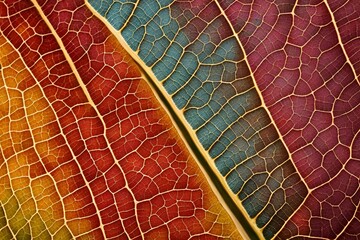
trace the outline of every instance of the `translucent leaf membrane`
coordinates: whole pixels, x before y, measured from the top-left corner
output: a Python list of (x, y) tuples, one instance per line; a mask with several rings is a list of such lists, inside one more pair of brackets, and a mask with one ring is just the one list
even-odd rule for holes
[(220, 181), (236, 199), (239, 207), (245, 214), (255, 230), (266, 239), (275, 238), (287, 239), (292, 238), (358, 239), (360, 232), (359, 204), (360, 136), (360, 114), (359, 57), (360, 43), (359, 32), (360, 6), (356, 0), (344, 1), (231, 1), (223, 0), (207, 1), (203, 0), (187, 1), (136, 1), (88, 0), (92, 6), (117, 32), (119, 40), (123, 39), (128, 50), (149, 75), (157, 87), (169, 100), (179, 118), (187, 125), (189, 134), (206, 159), (220, 177)]
[(0, 94), (0, 239), (199, 239), (240, 238), (239, 232), (207, 182), (206, 178), (180, 138), (169, 117), (155, 96), (138, 67), (102, 22), (97, 19), (82, 1), (19, 1), (0, 1), (0, 61), (1, 65)]

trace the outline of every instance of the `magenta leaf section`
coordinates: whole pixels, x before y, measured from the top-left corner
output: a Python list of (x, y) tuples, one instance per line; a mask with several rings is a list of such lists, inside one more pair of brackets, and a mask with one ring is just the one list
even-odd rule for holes
[(360, 151), (360, 91), (359, 82), (360, 66), (360, 38), (360, 6), (357, 1), (266, 1), (250, 3), (222, 1), (222, 5), (230, 19), (244, 47), (252, 70), (265, 102), (283, 138), (291, 153), (293, 161), (309, 189), (307, 198), (284, 227), (278, 236), (282, 238), (301, 236), (348, 239), (359, 237), (360, 221), (359, 205), (360, 193), (359, 189)]

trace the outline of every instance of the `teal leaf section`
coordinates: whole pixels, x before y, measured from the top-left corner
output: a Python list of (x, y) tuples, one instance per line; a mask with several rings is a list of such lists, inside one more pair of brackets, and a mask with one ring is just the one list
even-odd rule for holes
[(308, 193), (307, 188), (297, 171), (270, 115), (266, 109), (259, 91), (256, 86), (240, 42), (234, 32), (217, 1), (157, 1), (153, 0), (135, 1), (90, 0), (88, 1), (122, 36), (126, 42), (157, 79), (168, 96), (183, 113), (187, 122), (191, 127), (204, 151), (209, 162), (224, 179), (230, 194), (235, 195), (239, 206), (257, 225), (252, 227), (266, 239), (274, 238), (304, 200)]

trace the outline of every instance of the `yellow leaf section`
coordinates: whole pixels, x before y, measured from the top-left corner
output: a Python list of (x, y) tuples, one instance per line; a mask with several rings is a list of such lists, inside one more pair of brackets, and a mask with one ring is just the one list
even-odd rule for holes
[(1, 66), (0, 85), (0, 198), (1, 207), (0, 219), (6, 219), (0, 222), (1, 236), (7, 239), (13, 238), (20, 239), (49, 239), (72, 238), (72, 234), (66, 225), (64, 216), (65, 212), (59, 190), (55, 184), (56, 180), (46, 170), (44, 162), (58, 161), (59, 149), (50, 148), (49, 140), (55, 137), (57, 128), (54, 126), (55, 116), (30, 73), (26, 68), (18, 54), (4, 37), (0, 35), (0, 62)]

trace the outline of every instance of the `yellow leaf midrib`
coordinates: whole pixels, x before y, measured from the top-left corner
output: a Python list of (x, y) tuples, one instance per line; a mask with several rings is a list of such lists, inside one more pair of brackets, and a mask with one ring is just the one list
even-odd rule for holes
[[(94, 15), (104, 23), (111, 32), (117, 39), (122, 46), (134, 60), (138, 65), (143, 78), (147, 81), (155, 96), (168, 115), (187, 148), (198, 164), (208, 183), (222, 205), (230, 216), (241, 235), (244, 239), (251, 239), (247, 232), (242, 225), (244, 223), (239, 220), (239, 218), (246, 219), (247, 223), (251, 222), (256, 225), (255, 220), (250, 218), (237, 196), (233, 194), (220, 173), (217, 169), (214, 162), (208, 160), (212, 159), (207, 151), (206, 152), (195, 134), (190, 125), (186, 120), (182, 110), (178, 109), (161, 84), (157, 79), (150, 67), (148, 67), (132, 49), (121, 35), (121, 31), (117, 31), (107, 20), (94, 9), (88, 1), (84, 2)], [(263, 239), (262, 234), (257, 229), (251, 228), (255, 231), (258, 238)], [(232, 208), (229, 207), (228, 198), (234, 203)], [(210, 177), (209, 172), (205, 169), (210, 167), (211, 174), (216, 176)], [(236, 207), (239, 212), (236, 215), (233, 208)], [(227, 196), (223, 196), (224, 192), (224, 190)], [(223, 191), (219, 192), (221, 187)], [(216, 181), (220, 184), (215, 184)]]

